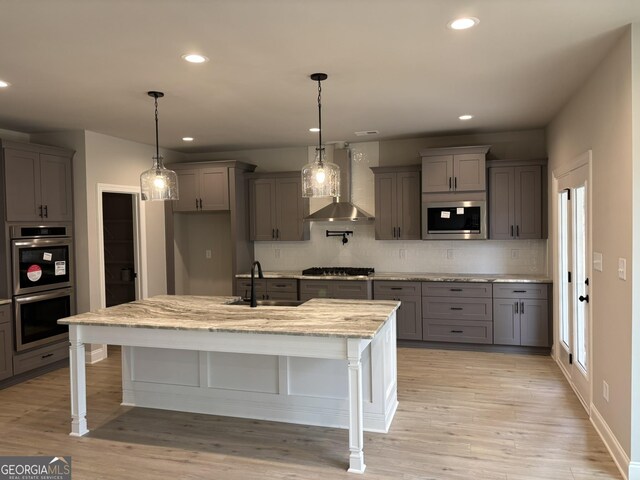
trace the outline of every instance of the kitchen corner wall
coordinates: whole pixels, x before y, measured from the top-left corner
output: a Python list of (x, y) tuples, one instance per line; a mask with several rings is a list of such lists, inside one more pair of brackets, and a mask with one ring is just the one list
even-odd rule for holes
[[(543, 275), (547, 273), (547, 240), (481, 241), (379, 241), (375, 240), (374, 224), (345, 222), (312, 222), (310, 240), (306, 242), (258, 242), (254, 244), (255, 256), (266, 270), (298, 270), (313, 266), (338, 266), (373, 267), (380, 272), (404, 272), (518, 274), (530, 274)], [(374, 176), (369, 167), (381, 165), (408, 165), (421, 163), (418, 154), (420, 149), (444, 145), (496, 144), (497, 158), (544, 158), (544, 134), (539, 131), (444, 137), (383, 142), (352, 143), (352, 197), (355, 204), (369, 213), (375, 214)], [(346, 245), (342, 245), (340, 238), (326, 238), (326, 230), (354, 230)], [(326, 204), (327, 200), (313, 199), (310, 206), (312, 213)], [(309, 147), (305, 161), (311, 161), (315, 154), (315, 147)], [(327, 155), (331, 158), (333, 152), (330, 147)], [(268, 165), (263, 164), (264, 170), (269, 170)]]

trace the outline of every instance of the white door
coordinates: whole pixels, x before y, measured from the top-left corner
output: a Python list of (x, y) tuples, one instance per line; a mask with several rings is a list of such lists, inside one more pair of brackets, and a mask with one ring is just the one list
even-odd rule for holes
[(589, 284), (591, 276), (591, 252), (589, 230), (590, 217), (589, 212), (589, 167), (587, 163), (558, 178), (557, 202), (558, 206), (557, 216), (558, 224), (557, 255), (559, 283), (558, 313), (559, 323), (559, 336), (557, 344), (559, 360), (585, 407), (590, 404), (591, 381), (590, 356), (590, 329)]

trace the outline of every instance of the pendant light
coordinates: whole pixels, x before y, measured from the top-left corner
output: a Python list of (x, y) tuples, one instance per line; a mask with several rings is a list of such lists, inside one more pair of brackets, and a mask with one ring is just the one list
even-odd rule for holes
[(178, 200), (178, 187), (177, 176), (175, 172), (164, 167), (162, 160), (163, 158), (159, 152), (158, 129), (158, 98), (162, 98), (164, 94), (158, 91), (149, 91), (147, 94), (155, 99), (155, 125), (156, 147), (156, 154), (153, 158), (153, 167), (141, 174), (140, 179), (142, 200)]
[(322, 143), (321, 104), (321, 82), (329, 77), (324, 73), (315, 73), (309, 76), (313, 81), (317, 81), (318, 85), (318, 120), (319, 134), (318, 145), (316, 149), (315, 161), (304, 166), (302, 170), (302, 197), (339, 197), (340, 193), (340, 169), (336, 164), (326, 161), (325, 149)]

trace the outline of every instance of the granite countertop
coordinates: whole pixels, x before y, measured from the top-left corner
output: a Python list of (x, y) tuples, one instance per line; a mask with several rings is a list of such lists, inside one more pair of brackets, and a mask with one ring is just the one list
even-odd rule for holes
[(10, 299), (4, 299), (0, 298), (0, 305), (9, 304), (13, 301)]
[[(460, 274), (438, 273), (405, 272), (391, 273), (375, 273), (369, 276), (316, 276), (302, 275), (301, 271), (274, 271), (270, 272), (263, 272), (263, 277), (269, 279), (285, 278), (292, 279), (321, 280), (384, 280), (407, 281), (460, 282), (483, 282), (506, 283), (552, 283), (552, 279), (546, 276), (540, 275), (514, 274)], [(250, 278), (250, 273), (237, 274), (235, 278)]]
[(342, 300), (332, 299), (312, 299), (297, 307), (272, 307), (262, 306), (254, 308), (229, 304), (240, 297), (218, 296), (159, 295), (154, 297), (61, 319), (59, 324), (106, 326), (179, 330), (214, 331), (222, 332), (320, 336), (348, 338), (372, 338), (401, 304), (395, 301)]

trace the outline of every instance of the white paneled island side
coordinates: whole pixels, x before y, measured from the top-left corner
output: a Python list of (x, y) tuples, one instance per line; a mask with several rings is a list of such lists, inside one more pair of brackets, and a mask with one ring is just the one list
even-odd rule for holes
[(84, 343), (119, 345), (123, 347), (123, 405), (279, 421), (349, 429), (349, 472), (364, 473), (363, 431), (387, 432), (397, 408), (396, 329), (396, 311), (400, 302), (384, 301), (314, 299), (296, 307), (257, 307), (231, 305), (238, 297), (174, 296), (164, 295), (66, 318), (58, 322), (69, 325), (72, 427), (71, 436), (81, 436), (87, 433)]

